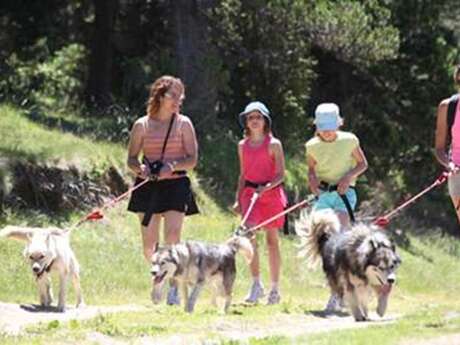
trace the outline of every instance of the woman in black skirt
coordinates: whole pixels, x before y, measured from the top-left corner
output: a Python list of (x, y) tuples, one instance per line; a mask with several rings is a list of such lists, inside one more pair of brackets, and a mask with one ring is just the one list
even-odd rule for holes
[[(159, 234), (160, 224), (163, 219), (164, 241), (168, 244), (173, 244), (180, 241), (184, 216), (198, 213), (187, 172), (196, 166), (198, 157), (198, 146), (193, 125), (188, 117), (179, 113), (184, 97), (184, 85), (180, 79), (169, 76), (162, 76), (152, 84), (147, 105), (147, 115), (140, 118), (135, 122), (131, 131), (128, 152), (128, 167), (137, 174), (136, 185), (147, 178), (151, 180), (133, 192), (127, 210), (137, 213), (140, 219), (144, 254), (145, 258), (149, 263), (156, 246), (159, 242)], [(173, 285), (168, 294), (168, 304), (178, 304), (177, 288)]]

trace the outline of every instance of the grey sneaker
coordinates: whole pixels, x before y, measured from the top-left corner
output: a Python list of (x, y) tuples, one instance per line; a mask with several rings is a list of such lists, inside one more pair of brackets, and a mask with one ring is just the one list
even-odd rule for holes
[(328, 313), (334, 313), (340, 311), (341, 311), (341, 305), (340, 307), (341, 300), (337, 294), (331, 294), (331, 295), (327, 304), (325, 308), (325, 312)]
[(258, 299), (264, 296), (264, 289), (262, 284), (260, 283), (254, 282), (252, 285), (250, 290), (248, 294), (245, 299), (245, 302), (250, 303), (255, 303), (259, 300)]
[(267, 305), (271, 305), (278, 304), (280, 301), (281, 297), (279, 291), (276, 289), (272, 289), (269, 294), (267, 300)]
[(177, 286), (170, 286), (167, 296), (167, 305), (180, 305), (180, 300)]

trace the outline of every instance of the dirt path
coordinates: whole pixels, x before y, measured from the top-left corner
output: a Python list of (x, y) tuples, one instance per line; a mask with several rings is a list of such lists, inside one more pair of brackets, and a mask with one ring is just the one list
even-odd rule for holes
[[(294, 314), (296, 315), (282, 314), (278, 315), (274, 315), (270, 323), (259, 324), (249, 320), (242, 322), (229, 321), (224, 317), (214, 324), (210, 325), (204, 330), (202, 334), (196, 333), (192, 335), (176, 335), (167, 337), (149, 338), (145, 337), (134, 342), (135, 345), (197, 345), (206, 343), (206, 334), (212, 333), (224, 339), (244, 342), (251, 338), (264, 338), (272, 336), (297, 337), (316, 333), (355, 328), (363, 328), (378, 324), (388, 324), (396, 321), (399, 317), (393, 316), (389, 316), (382, 319), (378, 318), (378, 321), (362, 322), (355, 322), (353, 318), (349, 316), (345, 317), (333, 316), (325, 318), (308, 315)], [(377, 320), (376, 315), (373, 319)]]
[[(331, 316), (326, 318), (317, 316), (297, 314), (281, 314), (273, 316), (270, 322), (258, 323), (250, 320), (240, 321), (230, 320), (223, 316), (213, 323), (194, 330), (193, 334), (180, 334), (168, 336), (152, 337), (141, 337), (130, 340), (130, 344), (143, 345), (149, 344), (154, 345), (182, 344), (187, 345), (204, 343), (211, 333), (222, 339), (244, 341), (250, 338), (261, 338), (275, 336), (295, 337), (314, 333), (353, 328), (363, 328), (371, 325), (391, 323), (398, 319), (398, 316), (388, 316), (383, 319), (373, 316), (374, 321), (358, 323), (354, 321), (352, 317)], [(32, 305), (20, 305), (0, 302), (0, 332), (11, 334), (20, 334), (25, 327), (43, 322), (50, 322), (56, 320), (62, 322), (66, 322), (74, 319), (81, 320), (93, 318), (100, 314), (114, 313), (128, 311), (145, 311), (149, 308), (138, 305), (104, 306), (88, 306), (78, 309), (70, 308), (64, 313), (59, 313), (49, 308), (45, 310)], [(97, 332), (88, 332), (87, 337), (88, 341), (95, 344), (106, 345), (110, 344), (125, 345), (123, 341), (115, 339)]]
[(74, 319), (83, 320), (93, 318), (100, 314), (112, 313), (128, 311), (140, 311), (147, 310), (146, 308), (138, 305), (108, 306), (87, 306), (77, 309), (69, 306), (65, 313), (59, 313), (53, 308), (44, 309), (33, 305), (22, 305), (0, 302), (0, 332), (14, 335), (21, 333), (26, 326), (37, 324), (41, 322), (50, 322), (56, 320), (62, 322), (66, 322)]
[[(230, 320), (223, 316), (212, 324), (205, 325), (197, 329), (191, 334), (179, 334), (166, 336), (152, 337), (145, 336), (134, 339), (130, 339), (129, 344), (140, 345), (185, 345), (218, 344), (218, 342), (209, 342), (209, 333), (221, 339), (245, 342), (250, 338), (263, 338), (274, 336), (295, 337), (338, 330), (363, 328), (375, 325), (385, 325), (396, 321), (401, 317), (397, 315), (389, 315), (382, 319), (374, 315), (370, 316), (374, 321), (356, 323), (351, 316), (331, 316), (326, 318), (319, 316), (296, 314), (279, 314), (273, 316), (270, 322), (258, 323), (250, 320), (240, 321)], [(64, 313), (59, 313), (51, 308), (45, 310), (33, 305), (22, 305), (0, 302), (0, 333), (19, 334), (23, 331), (25, 327), (43, 322), (50, 322), (55, 320), (65, 322), (75, 319), (82, 320), (94, 318), (98, 315), (121, 312), (138, 312), (150, 310), (142, 305), (98, 306), (87, 306), (80, 309), (70, 308)], [(401, 342), (400, 345), (460, 345), (460, 334), (452, 334), (425, 340), (410, 340)], [(89, 332), (86, 336), (88, 343), (103, 345), (127, 345), (128, 343), (97, 332)]]

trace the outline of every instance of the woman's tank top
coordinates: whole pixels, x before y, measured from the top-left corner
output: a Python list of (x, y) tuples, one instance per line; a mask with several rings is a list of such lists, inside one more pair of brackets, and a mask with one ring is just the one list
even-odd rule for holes
[[(169, 121), (166, 123), (159, 123), (158, 121), (152, 120), (147, 116), (143, 118), (144, 136), (143, 134), (142, 148), (144, 156), (151, 162), (160, 159), (162, 150), (169, 125)], [(182, 135), (184, 126), (192, 126), (190, 119), (182, 114), (175, 116), (164, 154), (163, 161), (170, 161), (180, 159), (185, 157), (186, 153)]]

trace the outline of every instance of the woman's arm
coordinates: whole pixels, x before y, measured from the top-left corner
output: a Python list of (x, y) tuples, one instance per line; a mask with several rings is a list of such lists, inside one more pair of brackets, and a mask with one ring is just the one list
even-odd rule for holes
[(141, 177), (146, 178), (150, 174), (148, 166), (140, 163), (138, 157), (140, 153), (142, 148), (143, 136), (143, 126), (141, 122), (136, 122), (133, 126), (130, 134), (130, 138), (128, 146), (128, 155), (127, 164), (130, 170)]
[(449, 169), (449, 159), (448, 155), (446, 151), (447, 139), (447, 112), (449, 99), (444, 99), (439, 105), (437, 111), (437, 116), (435, 138), (435, 156), (439, 163), (445, 167)]

